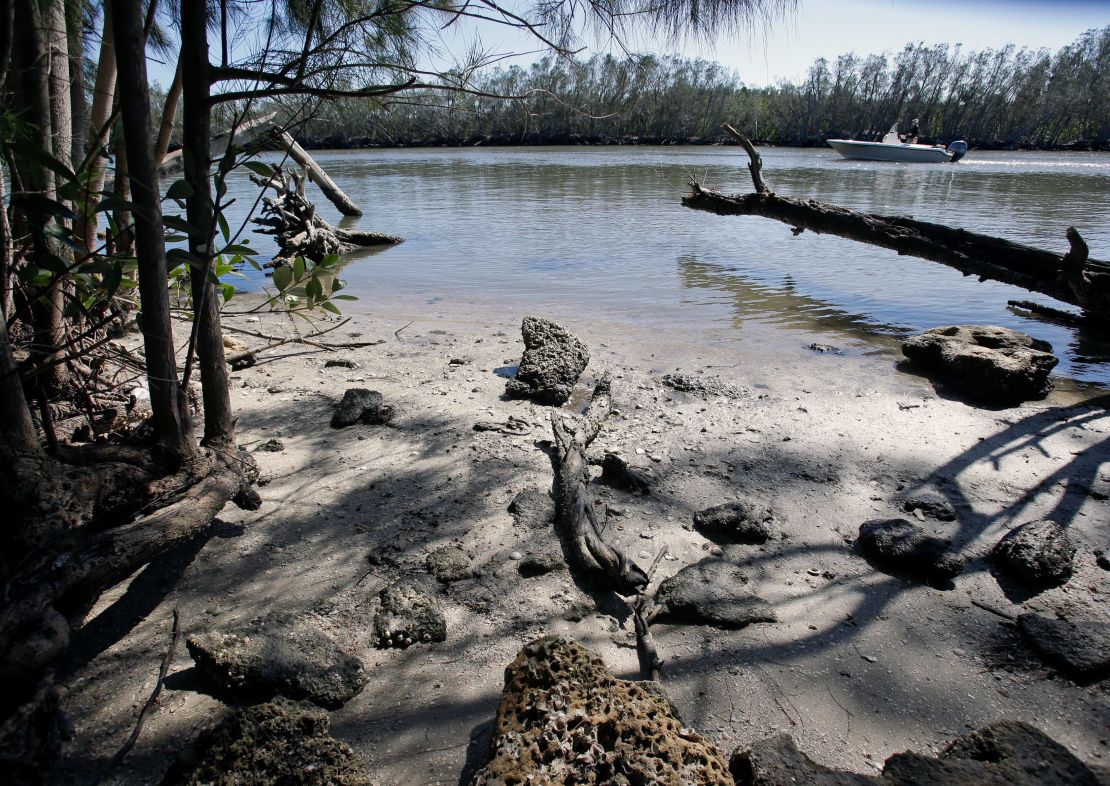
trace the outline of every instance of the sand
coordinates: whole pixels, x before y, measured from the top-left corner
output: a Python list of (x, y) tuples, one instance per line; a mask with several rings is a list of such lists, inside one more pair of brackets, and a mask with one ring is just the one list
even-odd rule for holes
[[(772, 507), (779, 536), (763, 546), (723, 546), (724, 556), (743, 565), (754, 589), (773, 604), (780, 621), (734, 631), (661, 624), (652, 628), (665, 665), (662, 685), (685, 719), (727, 750), (782, 731), (793, 734), (802, 750), (823, 764), (871, 773), (897, 750), (937, 751), (952, 736), (997, 719), (1027, 719), (1093, 764), (1107, 763), (1110, 712), (1105, 685), (1081, 686), (1040, 662), (1004, 615), (1071, 604), (1107, 620), (1110, 586), (1092, 551), (1110, 544), (1110, 423), (1103, 391), (1070, 389), (1014, 409), (984, 410), (940, 393), (928, 379), (899, 370), (893, 344), (849, 345), (846, 355), (813, 352), (807, 345), (830, 337), (757, 325), (736, 329), (664, 329), (577, 318), (569, 308), (553, 316), (587, 342), (593, 358), (567, 411), (579, 411), (599, 373), (612, 374), (615, 410), (591, 452), (616, 451), (658, 477), (650, 496), (634, 496), (597, 484), (596, 498), (622, 512), (611, 516), (607, 535), (645, 566), (666, 545), (655, 582), (708, 555), (713, 544), (691, 528), (695, 511), (741, 497)], [(524, 643), (542, 634), (560, 633), (591, 647), (619, 677), (637, 674), (632, 621), (595, 606), (564, 570), (522, 579), (513, 556), (550, 542), (552, 532), (516, 526), (507, 506), (522, 489), (550, 487), (551, 463), (539, 442), (550, 439), (549, 408), (502, 398), (505, 370), (521, 357), (520, 312), (384, 301), (354, 303), (353, 320), (333, 335), (385, 343), (332, 355), (283, 347), (268, 361), (232, 375), (240, 443), (250, 451), (276, 437), (285, 450), (255, 452), (263, 477), (260, 511), (225, 510), (208, 538), (168, 555), (101, 598), (59, 676), (76, 733), (50, 779), (90, 783), (126, 738), (154, 685), (176, 607), (186, 634), (223, 627), (276, 610), (308, 614), (366, 663), (371, 681), (360, 695), (331, 715), (333, 733), (365, 757), (377, 784), (455, 784), (483, 759), (506, 667)], [(900, 494), (934, 486), (958, 507), (956, 522), (919, 521), (929, 531), (950, 537), (970, 563), (948, 592), (877, 572), (849, 544), (865, 519), (901, 515)], [(400, 650), (377, 650), (371, 636), (375, 595), (397, 575), (423, 573), (426, 555), (443, 545), (460, 545), (481, 575), (444, 589), (448, 641)], [(132, 754), (104, 782), (154, 783), (203, 726), (227, 711), (196, 677), (182, 645), (159, 703)], [(1018, 604), (1003, 592), (983, 556), (1012, 526), (1046, 515), (1065, 523), (1080, 547), (1069, 583)], [(378, 390), (397, 412), (392, 424), (332, 430), (328, 425), (335, 403), (350, 386)], [(674, 371), (715, 376), (746, 391), (735, 398), (675, 392), (659, 380)], [(511, 415), (532, 425), (527, 436), (473, 430), (476, 421), (506, 421)], [(284, 332), (287, 323), (268, 316), (240, 327)], [(335, 357), (355, 360), (357, 369), (323, 367)]]

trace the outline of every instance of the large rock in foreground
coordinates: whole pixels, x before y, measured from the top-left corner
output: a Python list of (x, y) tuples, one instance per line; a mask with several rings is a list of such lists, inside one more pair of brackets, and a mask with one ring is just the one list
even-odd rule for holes
[(545, 637), (527, 644), (506, 671), (506, 682), (497, 714), (491, 748), (491, 759), (476, 775), (472, 786), (495, 786), (530, 783), (564, 786), (599, 784), (657, 784), (661, 786), (734, 786), (722, 752), (698, 733), (684, 725), (657, 683), (617, 680), (601, 660), (576, 643), (557, 637)]
[(233, 713), (218, 725), (200, 736), (188, 761), (174, 766), (163, 782), (163, 786), (236, 786), (244, 784), (255, 786), (372, 786), (365, 764), (350, 747), (330, 737), (330, 723), (327, 713), (307, 704), (279, 699), (273, 702), (248, 707)]
[(800, 783), (815, 786), (1004, 786), (1097, 786), (1099, 780), (1089, 768), (1064, 747), (1033, 726), (1017, 721), (1000, 721), (955, 739), (936, 759), (909, 751), (888, 757), (880, 777), (830, 769), (814, 762), (798, 749), (791, 738), (785, 734), (762, 741), (732, 756), (729, 766), (738, 786), (795, 786)]
[(573, 334), (558, 324), (538, 317), (526, 316), (522, 323), (522, 333), (525, 345), (525, 350), (515, 378), (508, 381), (506, 387), (507, 394), (514, 397), (529, 398), (541, 404), (559, 406), (567, 401), (580, 375), (588, 363), (590, 355), (587, 346)]
[(1051, 345), (1021, 332), (1002, 327), (967, 325), (939, 327), (908, 339), (902, 344), (903, 354), (924, 367), (941, 375), (967, 396), (984, 403), (1009, 404), (1043, 397), (1050, 388), (1048, 376), (1059, 360), (1051, 354)]
[(927, 534), (919, 527), (908, 520), (895, 518), (870, 520), (861, 525), (857, 542), (858, 549), (873, 565), (887, 572), (924, 578), (928, 581), (943, 585), (963, 571), (964, 563), (960, 557), (951, 551), (951, 544), (948, 540)]
[(383, 395), (379, 392), (361, 388), (352, 388), (346, 390), (342, 399), (336, 407), (331, 422), (332, 428), (343, 428), (360, 422), (369, 425), (379, 425), (387, 423), (392, 419), (394, 411), (391, 406), (384, 404)]
[(379, 648), (407, 648), (413, 644), (445, 641), (447, 632), (446, 619), (433, 589), (416, 580), (410, 579), (399, 579), (381, 591), (379, 595), (381, 606), (373, 621), (374, 630)]
[(279, 614), (258, 619), (232, 630), (210, 632), (190, 636), (186, 643), (200, 673), (223, 690), (242, 700), (252, 701), (265, 700), (279, 695), (294, 699), (306, 699), (329, 710), (339, 708), (362, 690), (368, 679), (359, 659), (341, 649), (331, 638), (304, 619)]
[(725, 629), (737, 629), (756, 622), (775, 622), (777, 618), (771, 605), (747, 587), (748, 579), (737, 565), (718, 558), (707, 558), (681, 570), (661, 583), (655, 600), (658, 607), (656, 617), (661, 622), (703, 624)]

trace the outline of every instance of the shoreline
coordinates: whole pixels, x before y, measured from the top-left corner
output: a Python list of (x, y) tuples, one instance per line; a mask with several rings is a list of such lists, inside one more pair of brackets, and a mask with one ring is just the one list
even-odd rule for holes
[[(566, 410), (581, 407), (602, 370), (613, 374), (614, 412), (592, 452), (614, 451), (656, 475), (651, 495), (638, 497), (594, 484), (598, 497), (624, 514), (611, 519), (610, 535), (639, 560), (666, 545), (675, 559), (661, 562), (660, 579), (705, 557), (712, 545), (690, 527), (693, 511), (743, 497), (771, 506), (780, 536), (762, 547), (724, 546), (724, 556), (742, 565), (756, 590), (773, 604), (781, 622), (728, 631), (670, 624), (652, 628), (665, 665), (662, 686), (684, 720), (730, 750), (785, 730), (817, 762), (871, 774), (886, 755), (908, 749), (931, 753), (962, 731), (1004, 718), (1027, 719), (1090, 763), (1105, 765), (1110, 711), (1104, 688), (1079, 686), (1044, 665), (1004, 621), (972, 604), (976, 599), (1013, 614), (1021, 607), (1007, 598), (981, 557), (1010, 527), (1050, 513), (1065, 520), (1080, 546), (1074, 579), (1027, 602), (1026, 609), (1081, 603), (1106, 618), (1110, 595), (1093, 555), (1110, 517), (1110, 474), (1103, 468), (1110, 419), (1104, 405), (1060, 392), (1013, 409), (985, 410), (943, 397), (924, 378), (897, 372), (886, 354), (816, 354), (773, 325), (713, 343), (699, 330), (658, 331), (594, 319), (577, 320), (569, 313), (550, 314), (587, 343), (593, 357)], [(563, 570), (524, 579), (511, 553), (540, 545), (554, 534), (518, 526), (506, 509), (518, 492), (551, 485), (551, 462), (536, 443), (550, 437), (549, 408), (501, 397), (505, 380), (497, 371), (520, 360), (520, 313), (491, 313), (455, 304), (413, 306), (367, 298), (341, 335), (386, 343), (336, 354), (291, 352), (232, 375), (240, 444), (259, 459), (263, 508), (252, 513), (227, 508), (208, 539), (107, 593), (90, 614), (88, 630), (116, 623), (124, 633), (86, 663), (80, 661), (96, 641), (77, 641), (63, 702), (78, 730), (54, 774), (76, 784), (119, 747), (151, 685), (168, 637), (170, 610), (179, 607), (186, 636), (280, 610), (301, 613), (363, 660), (371, 680), (362, 693), (332, 715), (332, 733), (365, 757), (376, 784), (450, 783), (483, 758), (506, 667), (525, 642), (547, 633), (564, 634), (588, 646), (621, 678), (637, 673), (632, 627), (596, 610)], [(926, 521), (926, 529), (951, 538), (970, 563), (948, 592), (878, 573), (848, 545), (863, 520), (900, 515), (903, 494), (934, 487), (960, 511), (955, 522)], [(422, 575), (427, 554), (444, 544), (460, 546), (481, 575), (441, 588), (448, 641), (399, 651), (375, 649), (369, 629), (376, 594), (395, 574)], [(191, 674), (192, 662), (180, 651), (138, 747), (107, 782), (154, 781), (199, 727), (226, 711)], [(391, 425), (329, 429), (333, 405), (349, 386), (377, 389), (398, 411)], [(734, 398), (677, 392), (659, 381), (675, 371), (713, 377), (742, 390)], [(532, 425), (528, 436), (474, 431), (474, 423), (514, 416)], [(254, 329), (284, 331), (285, 319), (263, 314)], [(331, 356), (354, 360), (358, 368), (324, 368)], [(254, 451), (273, 437), (285, 443), (281, 452)]]

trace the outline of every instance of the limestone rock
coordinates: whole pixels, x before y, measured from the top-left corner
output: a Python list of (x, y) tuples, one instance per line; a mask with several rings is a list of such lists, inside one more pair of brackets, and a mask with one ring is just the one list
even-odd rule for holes
[(381, 607), (374, 620), (374, 631), (379, 647), (406, 648), (416, 643), (440, 642), (446, 640), (446, 619), (435, 596), (417, 581), (408, 579), (400, 579), (384, 589), (380, 594)]
[(538, 317), (526, 316), (522, 323), (522, 332), (525, 345), (525, 350), (515, 378), (507, 382), (506, 393), (512, 397), (530, 398), (538, 403), (559, 406), (568, 400), (579, 376), (588, 364), (590, 355), (587, 346), (573, 334), (558, 324)]
[(966, 325), (939, 327), (908, 339), (902, 344), (903, 355), (925, 367), (942, 375), (969, 397), (988, 403), (1009, 404), (1043, 397), (1049, 388), (1048, 376), (1059, 360), (1051, 354), (1052, 345), (1015, 330), (996, 326)]
[(1053, 618), (1033, 613), (1019, 615), (1018, 622), (1019, 629), (1044, 659), (1067, 673), (1084, 680), (1095, 680), (1110, 676), (1110, 622), (1105, 619)]
[(725, 560), (710, 557), (684, 568), (661, 583), (655, 599), (658, 607), (657, 620), (691, 624), (704, 624), (726, 629), (734, 629), (758, 622), (776, 622), (777, 618), (771, 605), (747, 586), (748, 580), (738, 566)]
[(557, 545), (553, 544), (548, 548), (525, 552), (518, 566), (518, 572), (525, 577), (532, 577), (549, 573), (567, 566), (563, 555)]
[(705, 376), (698, 374), (676, 373), (664, 375), (661, 380), (663, 384), (677, 391), (697, 394), (703, 397), (720, 396), (735, 399), (742, 398), (749, 395), (749, 391), (739, 386), (726, 382), (715, 376)]
[(718, 543), (738, 543), (755, 544), (764, 543), (772, 536), (771, 525), (774, 516), (769, 509), (757, 507), (745, 501), (736, 501), (704, 509), (694, 515), (694, 526), (704, 536)]
[(253, 701), (269, 699), (279, 695), (294, 699), (305, 699), (328, 709), (338, 709), (362, 690), (368, 680), (361, 661), (343, 650), (326, 634), (312, 625), (307, 619), (279, 613), (254, 620), (242, 626), (225, 631), (212, 631), (187, 637), (186, 644), (199, 672), (217, 686), (241, 699)]
[(798, 749), (791, 738), (785, 734), (759, 742), (747, 749), (734, 753), (729, 765), (737, 786), (795, 786), (802, 783), (812, 786), (986, 786), (1097, 786), (1099, 780), (1091, 770), (1064, 747), (1033, 726), (1017, 721), (1000, 721), (953, 740), (937, 758), (910, 752), (896, 754), (887, 759), (881, 775), (871, 776), (830, 769), (814, 762)]
[(547, 492), (536, 488), (531, 488), (520, 492), (510, 504), (508, 509), (514, 516), (517, 525), (532, 529), (547, 529), (551, 527), (554, 519), (555, 511), (554, 501)]
[(588, 786), (592, 784), (657, 784), (661, 786), (733, 786), (722, 752), (697, 732), (684, 726), (657, 683), (617, 680), (600, 660), (578, 644), (559, 637), (545, 637), (527, 644), (506, 671), (506, 682), (497, 714), (491, 746), (491, 760), (476, 774), (471, 786), (503, 786), (507, 784), (542, 783), (551, 786)]
[(879, 568), (889, 572), (919, 576), (931, 581), (946, 582), (963, 571), (963, 559), (950, 551), (951, 545), (948, 540), (926, 534), (920, 527), (905, 519), (874, 519), (866, 522), (860, 526), (857, 544), (860, 551), (865, 557)]
[(921, 510), (924, 515), (931, 517), (940, 521), (954, 521), (957, 516), (957, 510), (951, 501), (944, 495), (935, 489), (929, 488), (923, 488), (903, 495), (900, 499), (902, 510), (912, 514), (914, 510)]
[(614, 488), (634, 493), (649, 494), (654, 479), (648, 471), (631, 466), (626, 460), (614, 453), (606, 453), (602, 461), (602, 473), (599, 481)]
[(360, 422), (370, 425), (379, 425), (387, 423), (392, 419), (394, 412), (392, 407), (383, 403), (383, 396), (380, 392), (359, 388), (354, 388), (346, 390), (343, 397), (337, 406), (331, 421), (332, 428), (341, 428), (353, 425)]
[(470, 557), (461, 549), (455, 546), (444, 546), (428, 554), (426, 561), (429, 572), (441, 583), (448, 584), (469, 578), (473, 575), (473, 571)]
[(173, 767), (163, 782), (163, 786), (289, 786), (372, 786), (365, 763), (349, 746), (330, 737), (330, 723), (327, 713), (309, 704), (278, 699), (272, 702), (247, 707), (234, 712), (215, 727), (200, 735), (188, 760)]
[(1051, 520), (1040, 520), (1025, 523), (1006, 534), (996, 545), (992, 551), (992, 559), (999, 569), (1013, 578), (1037, 588), (1053, 587), (1065, 583), (1071, 575), (1076, 548), (1068, 536), (1066, 528)]

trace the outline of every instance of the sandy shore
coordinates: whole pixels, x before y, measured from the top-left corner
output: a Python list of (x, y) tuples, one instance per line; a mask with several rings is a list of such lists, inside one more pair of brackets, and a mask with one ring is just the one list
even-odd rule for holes
[[(1014, 615), (1023, 608), (1004, 593), (981, 557), (1014, 525), (1048, 515), (1067, 525), (1079, 545), (1076, 573), (1066, 585), (1026, 600), (1025, 609), (1077, 604), (1110, 619), (1110, 585), (1092, 550), (1110, 544), (1110, 419), (1098, 391), (1066, 392), (1010, 410), (981, 409), (939, 394), (929, 380), (898, 370), (891, 347), (856, 348), (844, 355), (815, 353), (806, 344), (828, 338), (755, 325), (743, 331), (661, 330), (576, 318), (569, 311), (552, 315), (587, 342), (593, 357), (569, 410), (582, 405), (597, 374), (612, 374), (615, 411), (596, 445), (651, 468), (658, 479), (647, 497), (596, 486), (597, 498), (624, 511), (611, 519), (608, 535), (643, 563), (668, 546), (658, 579), (706, 556), (712, 544), (690, 528), (694, 511), (741, 497), (773, 507), (781, 537), (761, 546), (725, 546), (725, 555), (744, 565), (755, 590), (773, 603), (780, 621), (733, 631), (660, 624), (653, 629), (664, 664), (663, 686), (684, 719), (728, 750), (784, 729), (818, 762), (870, 773), (897, 750), (933, 751), (965, 730), (1003, 718), (1029, 720), (1094, 765), (1107, 763), (1110, 710), (1105, 685), (1080, 686), (1042, 664), (1008, 621), (971, 601)], [(228, 507), (210, 537), (168, 555), (101, 599), (60, 674), (77, 734), (55, 772), (58, 781), (85, 782), (123, 744), (152, 688), (169, 638), (172, 609), (180, 609), (185, 634), (226, 626), (276, 610), (307, 612), (365, 662), (371, 679), (364, 691), (332, 716), (333, 733), (367, 758), (377, 784), (453, 783), (483, 757), (506, 666), (524, 643), (544, 633), (562, 633), (592, 648), (618, 676), (637, 673), (632, 624), (596, 609), (564, 570), (525, 580), (510, 556), (553, 534), (516, 526), (507, 506), (522, 489), (550, 487), (552, 465), (535, 442), (550, 438), (549, 409), (502, 397), (505, 379), (496, 372), (521, 358), (521, 314), (396, 302), (353, 304), (362, 314), (335, 334), (385, 343), (336, 355), (277, 350), (273, 359), (233, 375), (239, 439), (249, 451), (276, 437), (285, 450), (254, 453), (263, 472), (262, 509), (249, 513)], [(951, 591), (942, 591), (877, 572), (849, 545), (863, 520), (900, 515), (899, 496), (928, 486), (942, 492), (959, 510), (954, 523), (925, 519), (923, 527), (950, 537), (970, 562)], [(397, 574), (423, 572), (427, 553), (446, 543), (463, 547), (482, 574), (444, 589), (448, 641), (395, 652), (375, 649), (370, 636), (375, 595)], [(196, 678), (182, 645), (161, 700), (132, 755), (108, 779), (123, 783), (154, 783), (202, 725), (227, 711)], [(350, 386), (377, 389), (398, 412), (391, 425), (329, 429), (334, 404)], [(659, 380), (675, 370), (715, 376), (746, 391), (735, 398), (675, 392)], [(511, 415), (531, 423), (530, 435), (474, 431), (477, 421), (504, 421)], [(266, 317), (243, 327), (284, 332), (281, 319)], [(357, 369), (323, 367), (333, 356), (355, 360)]]

